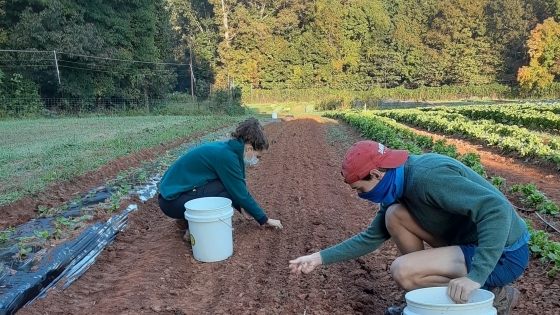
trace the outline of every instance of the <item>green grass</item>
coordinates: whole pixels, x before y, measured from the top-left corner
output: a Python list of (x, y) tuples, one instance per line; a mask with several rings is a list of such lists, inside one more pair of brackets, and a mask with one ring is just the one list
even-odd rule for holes
[(0, 121), (0, 206), (14, 202), (26, 195), (40, 192), (50, 183), (57, 181), (65, 181), (93, 170), (114, 159), (145, 148), (184, 138), (195, 133), (221, 126), (234, 125), (248, 117), (244, 116), (233, 117), (225, 116), (140, 116), (136, 117), (105, 117), (48, 119)]
[(260, 113), (269, 115), (273, 112), (276, 112), (279, 117), (287, 115), (317, 114), (317, 113), (314, 109), (316, 105), (312, 102), (287, 102), (283, 103), (257, 103), (245, 105), (248, 107)]
[(337, 143), (344, 143), (348, 142), (350, 138), (349, 137), (348, 133), (345, 129), (341, 127), (339, 123), (333, 122), (328, 122), (328, 127), (326, 131), (327, 138), (330, 145), (333, 146)]

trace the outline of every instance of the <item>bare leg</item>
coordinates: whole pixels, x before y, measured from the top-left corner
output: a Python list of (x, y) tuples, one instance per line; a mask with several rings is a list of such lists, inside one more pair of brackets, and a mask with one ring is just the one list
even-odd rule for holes
[[(426, 287), (447, 286), (450, 280), (466, 276), (467, 272), (463, 254), (459, 246), (446, 246), (445, 242), (424, 230), (403, 205), (395, 204), (387, 209), (385, 220), (387, 228), (402, 255), (391, 264), (391, 272), (394, 279), (400, 287), (407, 291)], [(433, 249), (424, 249), (424, 242), (428, 243)]]
[(402, 255), (425, 249), (423, 243), (424, 241), (434, 248), (446, 246), (446, 243), (438, 238), (427, 232), (422, 228), (404, 206), (400, 204), (391, 205), (386, 212), (385, 219), (386, 226), (393, 239)]
[(457, 278), (467, 276), (467, 269), (463, 254), (459, 246), (444, 247), (424, 250), (415, 252), (398, 257), (391, 265), (391, 272), (392, 276), (399, 286), (405, 290), (408, 291), (420, 288), (439, 286), (447, 286), (450, 280)]

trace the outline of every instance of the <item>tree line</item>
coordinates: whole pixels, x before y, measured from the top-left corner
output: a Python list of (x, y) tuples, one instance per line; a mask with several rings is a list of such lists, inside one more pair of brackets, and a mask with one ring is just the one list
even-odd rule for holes
[(319, 87), (342, 90), (366, 91), (371, 89), (403, 87), (409, 89), (422, 87), (502, 85), (517, 86), (523, 94), (538, 91), (560, 80), (560, 0), (314, 0), (0, 0), (0, 98), (15, 98), (23, 96), (51, 97), (148, 99), (164, 98), (171, 92), (191, 93), (200, 98), (207, 98), (212, 90), (238, 87), (244, 90), (274, 90)]

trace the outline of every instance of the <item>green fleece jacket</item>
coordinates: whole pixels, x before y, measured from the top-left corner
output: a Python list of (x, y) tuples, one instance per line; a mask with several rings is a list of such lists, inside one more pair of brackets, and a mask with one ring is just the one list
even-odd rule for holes
[(244, 144), (241, 140), (233, 139), (226, 142), (213, 142), (202, 145), (190, 151), (181, 157), (167, 170), (163, 176), (159, 186), (159, 191), (163, 198), (167, 200), (172, 200), (178, 197), (182, 193), (203, 186), (209, 182), (216, 179), (220, 179), (233, 200), (236, 202), (252, 216), (261, 225), (267, 222), (268, 218), (264, 212), (256, 202), (249, 192), (246, 185), (245, 178), (245, 166), (243, 160), (244, 148)]
[[(473, 259), (471, 271), (467, 274), (468, 278), (482, 285), (495, 267), (505, 247), (513, 244), (523, 236), (527, 228), (525, 222), (521, 219), (505, 196), (497, 189), (474, 171), (457, 160), (438, 154), (425, 154), (423, 155), (411, 155), (404, 166), (404, 182), (403, 195), (396, 200), (407, 208), (425, 230), (446, 241), (450, 245), (474, 244), (478, 246)], [(388, 205), (382, 204), (371, 224), (366, 230), (343, 242), (320, 252), (324, 265), (340, 261), (356, 258), (374, 251), (391, 237), (385, 225), (385, 213)]]

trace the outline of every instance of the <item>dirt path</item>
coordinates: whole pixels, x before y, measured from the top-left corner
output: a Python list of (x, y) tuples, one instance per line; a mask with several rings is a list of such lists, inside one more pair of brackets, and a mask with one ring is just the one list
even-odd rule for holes
[[(136, 201), (140, 208), (131, 214), (128, 229), (118, 235), (115, 242), (101, 254), (97, 262), (79, 279), (64, 291), (51, 290), (47, 296), (20, 310), (17, 314), (281, 314), (382, 314), (385, 308), (403, 301), (401, 290), (397, 289), (389, 274), (388, 267), (397, 254), (396, 247), (389, 241), (377, 252), (358, 259), (323, 267), (310, 275), (298, 278), (289, 275), (288, 260), (335, 244), (365, 229), (375, 214), (376, 206), (360, 199), (341, 179), (340, 165), (343, 155), (351, 144), (360, 139), (358, 133), (343, 125), (336, 125), (333, 121), (316, 118), (302, 118), (265, 125), (265, 130), (272, 143), (271, 148), (258, 165), (247, 170), (248, 188), (270, 217), (281, 219), (285, 228), (281, 230), (261, 229), (255, 221), (247, 221), (237, 214), (233, 216), (234, 234), (234, 255), (225, 261), (213, 263), (199, 263), (192, 258), (192, 252), (170, 220), (161, 214), (155, 198), (143, 203)], [(560, 314), (560, 280), (548, 279), (542, 273), (542, 264), (533, 260), (524, 276), (514, 284), (522, 291), (523, 299), (516, 314)], [(545, 169), (517, 168), (518, 161), (508, 161), (502, 177), (513, 180), (522, 174), (539, 177), (551, 175), (557, 180), (556, 173)], [(488, 166), (482, 158), (489, 174), (506, 164), (502, 162)], [(558, 185), (552, 185), (549, 192), (540, 187), (550, 198)], [(334, 137), (332, 130), (338, 130)]]

